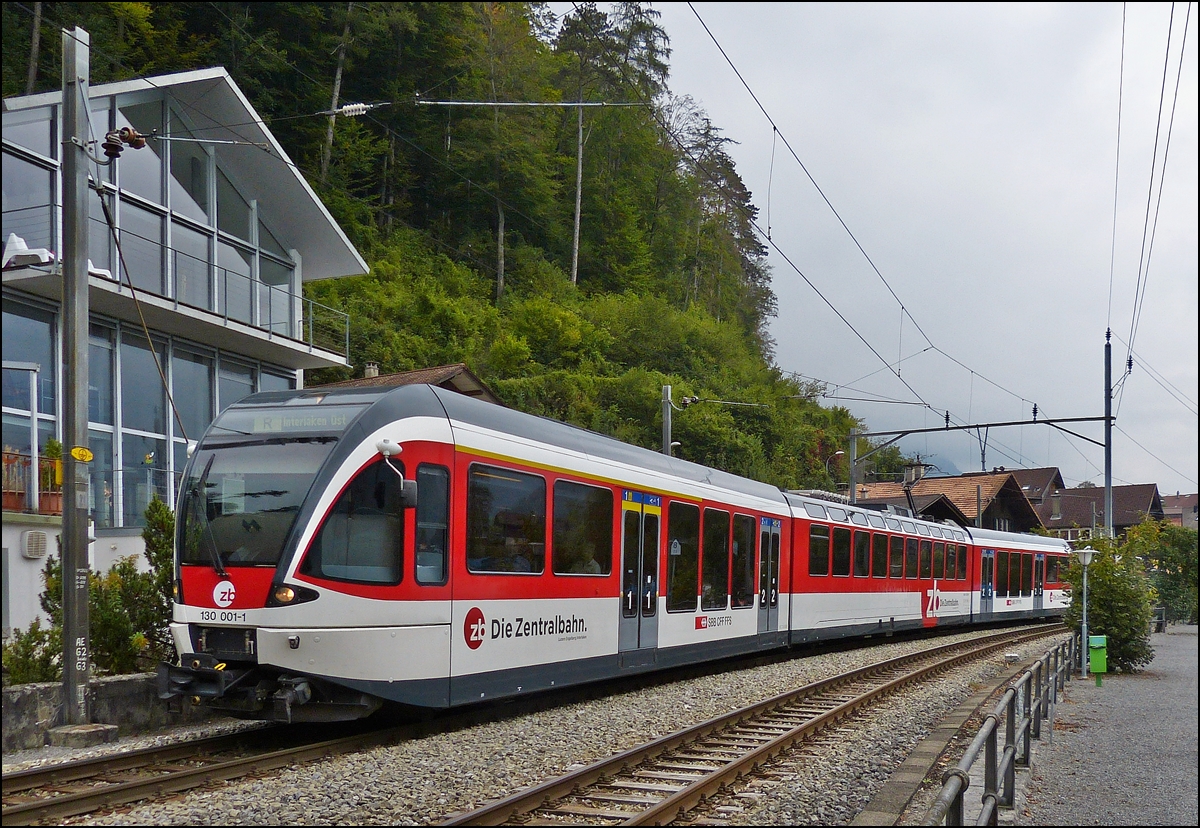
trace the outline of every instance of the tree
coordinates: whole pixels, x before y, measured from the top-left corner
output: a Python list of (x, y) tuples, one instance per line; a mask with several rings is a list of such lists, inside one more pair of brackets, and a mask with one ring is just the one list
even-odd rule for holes
[[(1137, 672), (1153, 660), (1154, 651), (1150, 644), (1149, 624), (1156, 595), (1141, 560), (1136, 553), (1141, 541), (1120, 545), (1108, 538), (1093, 538), (1089, 543), (1096, 553), (1088, 569), (1088, 589), (1087, 602), (1089, 635), (1107, 635), (1107, 663), (1110, 671)], [(1081, 629), (1083, 565), (1073, 555), (1063, 578), (1071, 587), (1072, 602), (1064, 617), (1065, 624), (1077, 631)]]
[(1145, 562), (1160, 601), (1166, 607), (1168, 620), (1195, 624), (1197, 620), (1197, 569), (1198, 535), (1196, 530), (1146, 518), (1142, 523), (1129, 529), (1126, 538), (1126, 546)]

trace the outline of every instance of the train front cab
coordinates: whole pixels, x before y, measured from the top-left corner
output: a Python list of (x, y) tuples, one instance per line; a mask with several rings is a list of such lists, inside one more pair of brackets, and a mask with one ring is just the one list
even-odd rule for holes
[(1061, 615), (1070, 601), (1060, 574), (1065, 571), (1071, 548), (1060, 539), (974, 528), (968, 528), (979, 564), (979, 574), (974, 600), (974, 614), (980, 623), (1013, 619), (1050, 617)]
[[(444, 707), (448, 702), (449, 623), (448, 534), (449, 462), (453, 452), (446, 417), (428, 390), (380, 401), (391, 394), (376, 390), (331, 393), (317, 390), (253, 395), (223, 412), (200, 442), (185, 474), (177, 523), (177, 596), (171, 628), (181, 663), (159, 665), (159, 695), (164, 698), (190, 697), (231, 715), (287, 721), (352, 719), (368, 714), (399, 688), (418, 704)], [(415, 507), (410, 507), (413, 480), (426, 491)]]

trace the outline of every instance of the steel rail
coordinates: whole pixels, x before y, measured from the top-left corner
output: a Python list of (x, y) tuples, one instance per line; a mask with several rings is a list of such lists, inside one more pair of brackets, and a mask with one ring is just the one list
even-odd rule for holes
[[(901, 687), (1020, 642), (1061, 633), (1061, 624), (1033, 631), (1007, 632), (942, 646), (872, 664), (798, 688), (666, 736), (484, 806), (446, 819), (441, 825), (497, 825), (538, 820), (534, 812), (545, 811), (546, 819), (568, 825), (571, 816), (596, 824), (603, 819), (629, 825), (669, 823), (710, 796), (779, 755), (792, 746)], [(643, 808), (636, 812), (561, 803), (567, 797)], [(771, 739), (755, 738), (746, 731), (781, 731)], [(645, 782), (621, 782), (617, 776), (642, 773)], [(683, 748), (682, 759), (661, 759)], [(912, 665), (932, 658), (937, 660), (912, 671)], [(697, 763), (706, 761), (720, 766), (706, 770)], [(652, 763), (661, 760), (664, 771), (654, 771)], [(864, 683), (872, 685), (866, 692), (854, 687)], [(728, 759), (717, 758), (724, 752), (731, 755)], [(698, 758), (707, 751), (711, 759)]]
[[(83, 759), (26, 769), (5, 774), (0, 782), (5, 797), (36, 788), (61, 785), (106, 774), (134, 770), (163, 762), (186, 760), (200, 755), (222, 753), (238, 749), (274, 727), (243, 730), (237, 733), (208, 737), (192, 741), (160, 746), (153, 746), (97, 758)], [(3, 816), (9, 816), (6, 809)]]
[[(151, 773), (159, 766), (163, 772), (156, 775), (4, 806), (0, 815), (4, 824), (27, 824), (52, 818), (67, 817), (141, 800), (158, 798), (167, 794), (282, 767), (292, 763), (322, 758), (420, 736), (470, 720), (447, 717), (441, 720), (406, 724), (272, 750), (189, 768), (170, 763), (182, 760), (200, 760), (216, 746), (226, 750), (236, 743), (238, 734), (155, 748), (14, 773), (5, 777), (5, 786), (12, 777), (13, 793), (41, 788), (53, 790), (67, 782), (78, 782), (124, 771), (143, 769)], [(250, 732), (288, 735), (273, 727)], [(31, 786), (25, 782), (39, 778), (48, 780)], [(5, 797), (12, 795), (6, 786)]]

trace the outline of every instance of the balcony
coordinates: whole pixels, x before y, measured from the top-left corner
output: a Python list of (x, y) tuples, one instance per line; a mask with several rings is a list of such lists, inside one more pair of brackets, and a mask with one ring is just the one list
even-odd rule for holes
[[(276, 285), (268, 283), (271, 261), (264, 256), (259, 264), (260, 278), (253, 278), (252, 255), (218, 239), (219, 254), (238, 262), (236, 267), (224, 267), (214, 261), (200, 259), (123, 228), (120, 237), (128, 272), (118, 280), (119, 263), (107, 226), (94, 218), (90, 221), (89, 304), (92, 312), (140, 325), (142, 316), (152, 330), (208, 344), (285, 367), (308, 369), (348, 365), (349, 355), (349, 315), (296, 294), (286, 283), (290, 274), (280, 265), (274, 264)], [(3, 283), (55, 301), (62, 301), (62, 268), (57, 221), (61, 205), (42, 204), (4, 210), (1, 237), (6, 247)], [(10, 259), (9, 253), (22, 247), (27, 251)]]
[[(32, 473), (34, 457), (4, 449), (3, 453), (2, 494), (4, 511), (14, 511), (48, 515), (62, 515), (62, 460), (41, 457), (37, 458), (37, 476)], [(37, 486), (31, 485), (36, 476)]]

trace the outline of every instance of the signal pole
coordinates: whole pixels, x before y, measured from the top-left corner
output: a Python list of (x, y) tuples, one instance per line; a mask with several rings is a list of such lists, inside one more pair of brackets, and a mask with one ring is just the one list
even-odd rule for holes
[(63, 591), (63, 700), (67, 725), (90, 724), (88, 689), (90, 669), (89, 608), (88, 514), (90, 477), (87, 464), (93, 458), (88, 448), (88, 333), (89, 317), (88, 272), (88, 140), (87, 117), (90, 62), (90, 38), (88, 32), (77, 27), (72, 31), (62, 30), (63, 77), (62, 100), (63, 292), (64, 444), (70, 449), (64, 452), (62, 585)]

